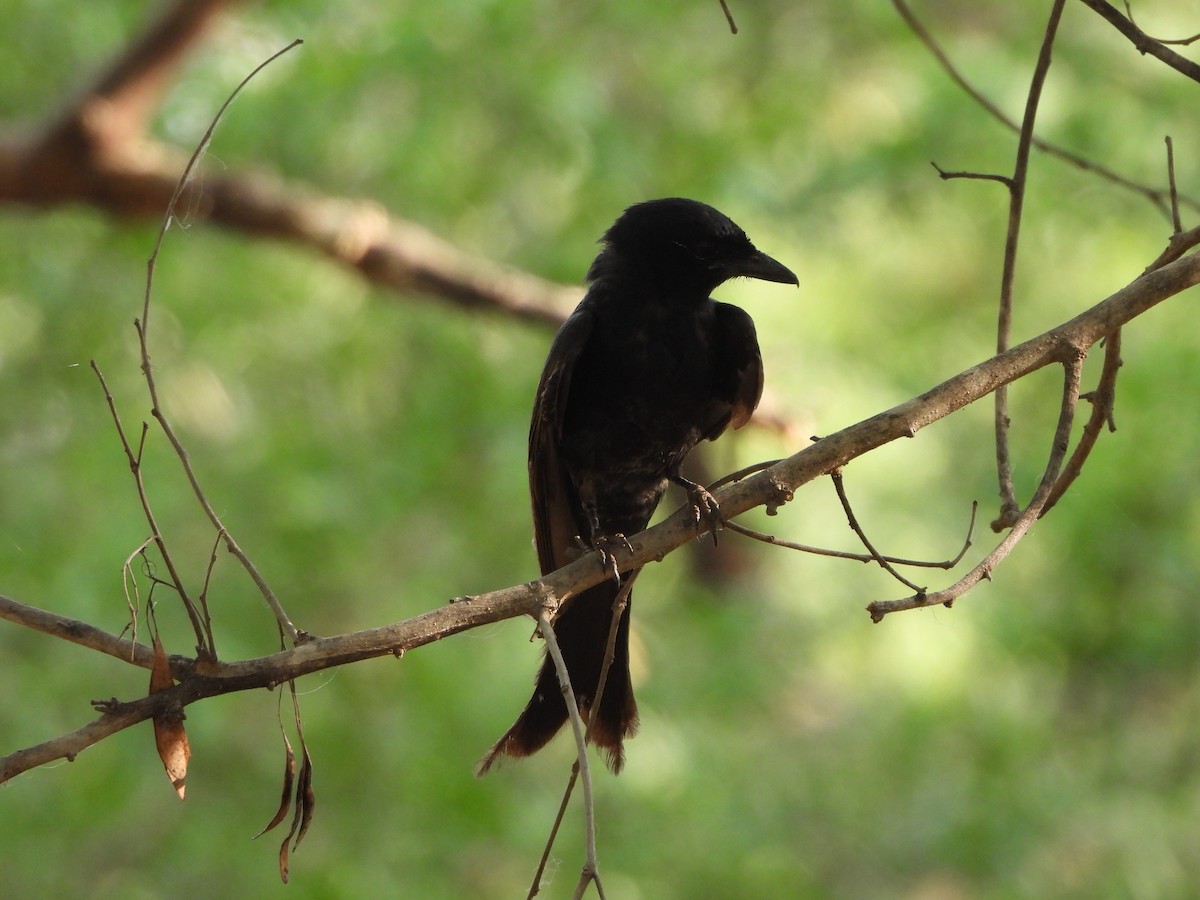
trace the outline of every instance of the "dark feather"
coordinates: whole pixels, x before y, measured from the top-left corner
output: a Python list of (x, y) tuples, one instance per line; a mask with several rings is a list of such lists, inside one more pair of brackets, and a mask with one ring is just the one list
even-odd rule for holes
[[(584, 545), (593, 546), (644, 530), (668, 485), (695, 444), (747, 423), (762, 394), (763, 372), (753, 322), (742, 309), (712, 300), (708, 294), (727, 279), (740, 276), (794, 284), (797, 279), (788, 269), (756, 249), (737, 225), (712, 207), (675, 197), (631, 206), (604, 235), (604, 248), (589, 269), (590, 290), (554, 338), (536, 395), (529, 439), (529, 473), (536, 545), (543, 575), (572, 561)], [(593, 704), (619, 586), (614, 579), (567, 599), (553, 623), (579, 706), (590, 721), (592, 741), (605, 751), (610, 768), (618, 772), (623, 762), (623, 739), (635, 731), (638, 717), (628, 670), (629, 605), (619, 624), (614, 656), (600, 704)], [(568, 716), (552, 662), (546, 658), (539, 673), (534, 693), (521, 715), (479, 765), (481, 775), (501, 756), (525, 756), (536, 752), (557, 733)]]

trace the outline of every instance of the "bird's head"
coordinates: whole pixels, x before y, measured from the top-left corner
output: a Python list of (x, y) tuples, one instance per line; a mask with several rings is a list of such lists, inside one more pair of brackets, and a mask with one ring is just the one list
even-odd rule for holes
[(798, 284), (798, 279), (787, 267), (755, 248), (742, 229), (719, 211), (701, 202), (680, 198), (667, 198), (644, 202), (628, 208), (603, 236), (604, 249), (589, 270), (588, 279), (593, 280), (617, 269), (627, 268), (684, 292), (699, 291), (705, 296), (725, 281), (739, 276), (788, 284)]

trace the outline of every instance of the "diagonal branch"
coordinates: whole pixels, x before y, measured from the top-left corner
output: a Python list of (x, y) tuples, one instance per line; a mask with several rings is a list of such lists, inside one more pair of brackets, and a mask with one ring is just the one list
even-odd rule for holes
[[(555, 609), (561, 599), (611, 577), (611, 568), (592, 552), (542, 579), (455, 601), (410, 619), (373, 629), (324, 638), (316, 638), (269, 656), (234, 662), (172, 660), (172, 673), (181, 684), (140, 700), (108, 706), (100, 719), (70, 735), (0, 758), (0, 784), (31, 767), (74, 755), (107, 736), (153, 715), (164, 704), (186, 705), (210, 696), (276, 685), (286, 680), (366, 658), (395, 655), (484, 624)], [(1170, 297), (1200, 283), (1200, 254), (1192, 254), (1144, 275), (1100, 303), (1063, 324), (952, 377), (911, 400), (827, 436), (765, 470), (719, 490), (716, 497), (724, 514), (731, 518), (761, 505), (772, 509), (790, 501), (798, 488), (893, 440), (915, 436), (924, 427), (1051, 363), (1068, 364), (1106, 335)], [(701, 529), (687, 504), (664, 521), (630, 539), (630, 548), (613, 550), (619, 571), (641, 568), (700, 536)], [(112, 652), (112, 639), (95, 630), (85, 638), (75, 637), (69, 621), (10, 600), (0, 603), (1, 617)], [(153, 662), (149, 648), (120, 644), (120, 656), (146, 668)]]
[[(145, 128), (177, 68), (233, 0), (177, 0), (88, 87), (46, 127), (0, 137), (0, 201), (46, 209), (82, 202), (115, 216), (160, 219), (188, 162), (185, 153), (147, 137)], [(583, 293), (459, 250), (421, 226), (394, 216), (373, 203), (329, 196), (263, 174), (220, 171), (193, 182), (181, 198), (195, 221), (205, 221), (238, 232), (287, 241), (321, 254), (350, 269), (378, 287), (398, 293), (430, 296), (468, 309), (491, 308), (532, 321), (556, 327)]]
[(143, 139), (150, 120), (168, 89), (173, 78), (189, 54), (210, 30), (232, 0), (176, 0), (117, 56), (91, 87), (78, 97), (47, 135), (45, 143), (52, 144), (59, 139), (57, 131), (63, 129), (98, 138), (101, 143), (101, 153), (117, 152)]
[(1105, 0), (1080, 0), (1088, 7), (1098, 14), (1129, 40), (1141, 54), (1153, 56), (1192, 80), (1200, 82), (1200, 65), (1168, 48), (1160, 41), (1146, 34), (1133, 22)]

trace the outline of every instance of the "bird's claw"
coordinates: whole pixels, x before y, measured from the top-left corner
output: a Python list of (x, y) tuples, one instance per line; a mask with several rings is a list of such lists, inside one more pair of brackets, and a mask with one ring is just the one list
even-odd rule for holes
[(609, 535), (598, 535), (593, 537), (590, 544), (590, 548), (598, 552), (603, 565), (611, 570), (613, 580), (620, 585), (620, 572), (614, 552), (617, 548), (622, 547), (632, 554), (633, 548), (626, 535), (619, 533)]
[(693, 520), (697, 525), (704, 524), (704, 531), (712, 536), (714, 547), (718, 542), (718, 531), (725, 521), (717, 500), (705, 487), (696, 483), (690, 483), (686, 488), (689, 498)]

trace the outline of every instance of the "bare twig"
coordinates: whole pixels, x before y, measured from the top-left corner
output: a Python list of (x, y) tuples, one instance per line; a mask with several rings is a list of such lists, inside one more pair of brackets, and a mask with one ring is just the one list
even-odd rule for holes
[[(594, 695), (590, 702), (590, 709), (598, 709), (604, 694), (612, 662), (614, 658), (617, 638), (620, 623), (628, 604), (632, 589), (642, 569), (634, 569), (625, 577), (613, 601), (609, 631), (607, 636), (603, 660)], [(588, 738), (590, 739), (592, 721), (589, 716), (588, 729)]]
[(1078, 477), (1103, 428), (1107, 425), (1110, 431), (1116, 430), (1113, 414), (1117, 375), (1123, 363), (1121, 357), (1121, 330), (1117, 329), (1105, 339), (1105, 354), (1101, 375), (1096, 389), (1083, 397), (1092, 402), (1092, 414), (1085, 425), (1077, 446), (1056, 481), (1039, 515), (1044, 516), (1053, 508)]
[(1163, 251), (1144, 271), (1148, 273), (1180, 258), (1188, 251), (1200, 244), (1200, 225), (1186, 231), (1172, 235), (1167, 246)]
[(1200, 82), (1200, 65), (1169, 49), (1164, 43), (1149, 36), (1105, 0), (1081, 0), (1085, 5), (1097, 13), (1130, 41), (1141, 54), (1153, 56), (1192, 80)]
[[(1020, 132), (1020, 125), (966, 79), (926, 28), (915, 16), (905, 0), (892, 0), (894, 6), (907, 25), (930, 52), (952, 80), (986, 112), (1005, 127), (1015, 133)], [(1034, 147), (1083, 171), (1090, 172), (1111, 183), (1142, 196), (1165, 214), (1169, 212), (1166, 194), (1163, 190), (1142, 185), (1102, 165), (1034, 135), (1032, 143)], [(989, 178), (993, 180), (1006, 180), (1006, 176), (987, 176), (961, 172), (947, 173), (942, 177), (970, 178)], [(1200, 202), (1188, 197), (1181, 196), (1181, 200), (1193, 208), (1200, 208)]]
[[(1063, 363), (1064, 373), (1061, 409), (1048, 461), (1041, 480), (1031, 500), (1004, 538), (988, 556), (951, 587), (932, 593), (920, 591), (909, 597), (898, 600), (872, 602), (866, 609), (877, 624), (888, 614), (902, 610), (939, 605), (948, 606), (983, 579), (990, 579), (992, 571), (1009, 555), (1039, 517), (1057, 479), (1068, 448), (1075, 408), (1079, 397), (1081, 372), (1086, 351), (1079, 349)], [(1069, 347), (1063, 352), (1071, 352)]]
[[(1028, 93), (1019, 136), (1013, 175), (1009, 185), (1010, 203), (1003, 264), (997, 330), (997, 352), (1002, 353), (1008, 349), (1011, 332), (1013, 296), (1018, 248), (1029, 161), (1038, 106), (1052, 57), (1052, 48), (1066, 0), (1054, 0)], [(997, 469), (1000, 499), (1000, 512), (991, 527), (997, 532), (1015, 521), (1020, 511), (1015, 495), (1008, 435), (1011, 421), (1008, 411), (1007, 389), (1002, 387), (996, 391), (994, 417)]]
[(727, 484), (739, 481), (751, 475), (769, 468), (782, 460), (774, 459), (756, 463), (725, 475), (708, 485), (708, 490), (713, 491)]
[(1182, 226), (1179, 207), (1179, 199), (1176, 182), (1173, 142), (1171, 137), (1167, 134), (1165, 141), (1167, 152), (1167, 164), (1170, 198), (1171, 217), (1173, 226), (1173, 234), (1179, 234), (1182, 230)]
[(924, 568), (951, 569), (959, 563), (972, 544), (971, 536), (978, 503), (973, 500), (971, 522), (966, 540), (956, 556), (950, 559), (933, 561), (882, 555), (878, 558), (869, 554), (841, 551), (791, 541), (753, 529), (732, 521), (725, 522), (724, 528), (754, 540), (783, 548), (816, 555), (864, 563), (876, 562), (879, 558), (893, 565)]
[(731, 32), (734, 36), (738, 33), (738, 29), (729, 6), (728, 5), (727, 0), (720, 0), (720, 4)]
[[(614, 599), (603, 661), (595, 692), (590, 704), (590, 709), (598, 709), (604, 692), (610, 667), (614, 657), (618, 629), (634, 583), (641, 570), (636, 568), (626, 576)], [(578, 759), (572, 767), (562, 798), (536, 870), (527, 899), (536, 896), (540, 889), (541, 882), (562, 822), (580, 772)], [(590, 714), (584, 738), (585, 745), (590, 741), (591, 721)]]
[[(141, 353), (141, 367), (150, 397), (152, 412), (176, 454), (197, 500), (229, 551), (237, 558), (256, 585), (280, 626), (293, 642), (302, 636), (292, 623), (278, 599), (254, 564), (237, 543), (208, 500), (191, 465), (189, 456), (161, 408), (148, 346), (148, 333), (156, 262), (178, 202), (198, 162), (210, 143), (214, 132), (225, 112), (248, 83), (267, 66), (303, 42), (297, 39), (256, 66), (234, 89), (216, 113), (184, 168), (166, 207), (154, 247), (148, 262), (142, 317), (135, 321)], [(194, 627), (198, 627), (198, 616), (193, 606), (188, 606)]]
[(926, 589), (917, 585), (900, 574), (878, 551), (867, 537), (855, 515), (845, 490), (842, 469), (840, 468), (830, 473), (837, 494), (848, 523), (870, 555), (870, 558), (901, 583), (920, 594), (924, 593)]
[(206, 641), (204, 629), (200, 617), (179, 573), (158, 524), (148, 497), (143, 477), (141, 464), (147, 426), (144, 422), (138, 450), (134, 452), (127, 438), (119, 417), (114, 400), (98, 364), (92, 359), (91, 367), (98, 378), (134, 479), (139, 499), (154, 542), (170, 576), (170, 582), (183, 604), (193, 628), (197, 644), (197, 652), (202, 655), (211, 654), (212, 649)]
[(993, 173), (984, 173), (968, 171), (950, 171), (942, 169), (936, 162), (931, 162), (932, 167), (936, 170), (942, 180), (953, 180), (957, 179), (994, 181), (1002, 184), (1006, 187), (1012, 189), (1012, 177)]
[(597, 862), (595, 837), (594, 798), (584, 728), (567, 668), (556, 638), (553, 627), (546, 612), (542, 609), (537, 618), (539, 630), (546, 643), (547, 652), (553, 662), (567, 709), (569, 722), (576, 742), (577, 752), (576, 763), (583, 784), (586, 858), (575, 893), (575, 897), (581, 897), (588, 884), (594, 882), (602, 898), (603, 892)]
[(223, 529), (218, 529), (211, 549), (202, 587), (197, 599), (202, 615), (206, 636), (214, 658), (217, 654), (210, 610), (208, 603), (208, 594), (212, 576), (217, 562), (219, 549), (225, 536)]
[(138, 617), (141, 606), (141, 599), (136, 576), (133, 570), (133, 559), (141, 557), (145, 566), (149, 564), (145, 556), (145, 550), (154, 540), (154, 535), (147, 538), (127, 556), (122, 566), (122, 585), (130, 619), (128, 624), (122, 631), (122, 636), (128, 630), (131, 640), (137, 642), (138, 626)]
[[(1192, 35), (1192, 37), (1178, 37), (1174, 38), (1158, 37), (1151, 38), (1152, 41), (1157, 41), (1160, 43), (1167, 43), (1174, 44), (1178, 47), (1186, 47), (1190, 44), (1200, 41), (1200, 35)], [(1133, 22), (1133, 6), (1129, 4), (1129, 0), (1124, 0), (1124, 5), (1129, 22)]]

